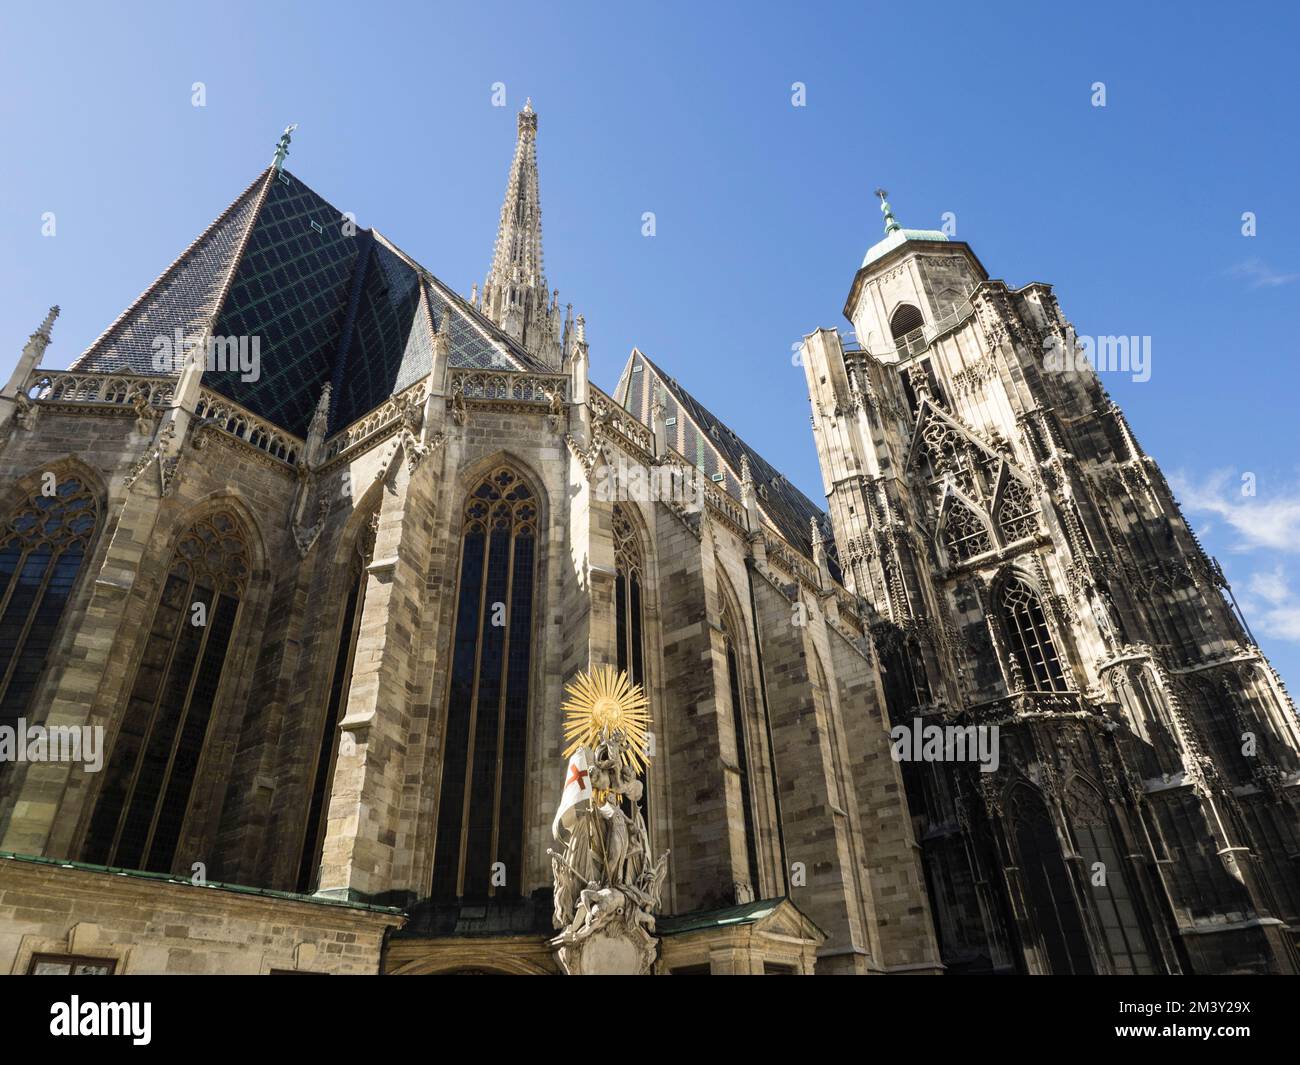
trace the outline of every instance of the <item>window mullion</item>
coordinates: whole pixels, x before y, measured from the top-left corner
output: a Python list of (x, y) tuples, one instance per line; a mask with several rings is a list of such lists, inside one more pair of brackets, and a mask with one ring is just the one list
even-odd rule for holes
[[(13, 674), (23, 650), (33, 622), (38, 611), (55, 567), (56, 556), (51, 545), (51, 554), (44, 568), (40, 584), (35, 592), (3, 677), (0, 681), (0, 701), (4, 698)], [(15, 579), (10, 582), (12, 587), (17, 584), (22, 572), (21, 567), (15, 570)], [(32, 552), (27, 551), (20, 562), (24, 564)], [(4, 614), (0, 612), (0, 619)]]
[[(511, 531), (507, 546), (507, 578), (504, 602), (506, 606), (506, 622), (504, 627), (502, 656), (500, 670), (496, 750), (496, 761), (493, 800), (493, 812), (490, 852), (492, 864), (497, 862), (500, 825), (501, 794), (504, 759), (504, 736), (509, 677), (509, 662), (511, 625), (509, 612), (512, 601), (516, 536), (516, 525), (512, 517)], [(495, 896), (495, 886), (489, 878), (488, 896)]]
[[(121, 834), (134, 801), (135, 791), (148, 747), (156, 723), (160, 705), (167, 689), (167, 683), (181, 636), (187, 612), (182, 608), (180, 612), (180, 622), (176, 625), (171, 637), (167, 656), (159, 675), (158, 690), (154, 698), (147, 724), (143, 732), (133, 768), (124, 795), (107, 861), (109, 865), (113, 865), (120, 842)], [(192, 602), (195, 579), (191, 568), (191, 573), (182, 603)], [(142, 656), (148, 652), (148, 643), (153, 637), (153, 624), (151, 624)], [(156, 622), (157, 611), (162, 605), (161, 598), (153, 616)], [(161, 595), (166, 595), (166, 578)], [(137, 674), (142, 663), (137, 661)]]
[[(210, 617), (205, 618), (204, 631), (197, 648), (184, 698), (178, 714), (176, 727), (166, 765), (159, 784), (158, 794), (144, 842), (140, 864), (142, 868), (147, 868), (154, 835), (168, 789), (177, 751), (181, 742), (191, 705), (194, 689), (201, 671), (208, 642), (211, 632), (211, 623), (215, 618), (220, 594), (214, 588), (211, 592)], [(182, 631), (186, 622), (184, 617), (177, 631)], [(192, 625), (192, 613), (187, 617)], [(191, 600), (190, 612), (194, 605)]]
[(491, 517), (490, 512), (484, 527), (484, 556), (480, 584), (473, 679), (470, 701), (463, 798), (461, 817), (457, 881), (457, 897), (463, 896), (467, 857), (469, 812), (472, 799), (473, 777), (473, 762), (477, 728), (480, 674), (484, 644), (484, 624), (486, 619), (484, 614), (492, 555)]

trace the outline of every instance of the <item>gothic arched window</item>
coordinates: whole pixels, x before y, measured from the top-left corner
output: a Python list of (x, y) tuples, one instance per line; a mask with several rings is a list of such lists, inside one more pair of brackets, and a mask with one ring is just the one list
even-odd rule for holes
[(1156, 973), (1155, 967), (1142, 930), (1144, 923), (1140, 918), (1125, 876), (1125, 858), (1113, 835), (1104, 798), (1095, 788), (1080, 781), (1070, 789), (1068, 804), (1071, 824), (1077, 843), (1078, 852), (1084, 860), (1084, 874), (1090, 886), (1090, 898), (1103, 934), (1104, 943), (1116, 972), (1123, 975)]
[(48, 495), (40, 489), (31, 492), (0, 527), (0, 725), (10, 725), (25, 712), (50, 650), (57, 627), (98, 524), (99, 509), (95, 494), (74, 476), (55, 481)]
[[(455, 631), (452, 645), (436, 835), (432, 895), (442, 899), (518, 894), (522, 869), (524, 780), (537, 541), (538, 508), (534, 494), (512, 469), (500, 466), (478, 483), (465, 502)], [(492, 882), (495, 863), (502, 863), (505, 885)]]
[(1011, 839), (1014, 843), (1032, 932), (1032, 943), (1042, 951), (1043, 959), (1052, 974), (1092, 974), (1093, 968), (1085, 934), (1050, 814), (1040, 797), (1027, 787), (1019, 786), (1013, 790), (1007, 813)]
[(1036, 518), (1038, 511), (1031, 489), (1017, 477), (1010, 476), (1006, 482), (998, 508), (997, 519), (1002, 535), (1007, 543), (1012, 543), (1035, 534), (1038, 528)]
[(335, 648), (333, 670), (326, 709), (318, 742), (303, 848), (300, 856), (297, 879), (297, 892), (305, 894), (315, 890), (327, 822), (329, 794), (340, 740), (338, 726), (345, 711), (361, 621), (368, 567), (373, 555), (376, 512), (362, 529), (350, 558), (346, 597)]
[(742, 666), (737, 642), (738, 634), (744, 632), (728, 607), (722, 616), (730, 698), (736, 749), (736, 765), (741, 802), (748, 872), (752, 889), (756, 898), (761, 890), (754, 809), (754, 793), (750, 777), (746, 725), (748, 716), (742, 680)]
[(181, 536), (148, 632), (146, 643), (114, 743), (88, 836), (84, 858), (93, 862), (158, 872), (171, 872), (249, 574), (250, 554), (243, 526), (232, 512), (220, 510), (196, 522)]
[(949, 482), (970, 498), (980, 498), (983, 492), (972, 455), (975, 450), (969, 440), (951, 424), (937, 416), (932, 416), (923, 427), (921, 435), (924, 446), (924, 454), (930, 465), (930, 480), (937, 491), (941, 493)]
[(1029, 690), (1063, 692), (1069, 689), (1038, 595), (1022, 578), (1014, 577), (1003, 586), (1000, 598), (1000, 607), (1011, 649)]
[(628, 672), (634, 684), (644, 684), (644, 656), (642, 615), (643, 567), (640, 546), (632, 520), (618, 503), (613, 508), (613, 537), (616, 572), (616, 612), (617, 668)]
[[(616, 669), (627, 672), (634, 684), (645, 685), (643, 625), (643, 606), (644, 570), (640, 545), (632, 519), (622, 505), (614, 504), (612, 511), (612, 525), (616, 572), (615, 610), (616, 614)], [(641, 778), (643, 786), (642, 808), (646, 824), (650, 826), (649, 785), (647, 777), (644, 773)]]
[(899, 340), (923, 326), (924, 320), (922, 313), (918, 308), (910, 304), (900, 304), (893, 313), (890, 320), (891, 335), (895, 340)]

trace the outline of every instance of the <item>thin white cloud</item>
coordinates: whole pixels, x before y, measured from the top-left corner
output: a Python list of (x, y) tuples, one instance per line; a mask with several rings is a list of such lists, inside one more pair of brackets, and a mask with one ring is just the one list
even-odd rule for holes
[(1292, 588), (1287, 574), (1280, 565), (1270, 570), (1253, 572), (1247, 582), (1248, 599), (1249, 607), (1243, 605), (1243, 612), (1247, 611), (1262, 634), (1278, 639), (1300, 643), (1300, 599)]
[(1235, 264), (1228, 271), (1229, 275), (1246, 280), (1251, 288), (1278, 287), (1300, 281), (1300, 273), (1285, 273), (1275, 270), (1262, 260), (1256, 257)]
[(1243, 478), (1229, 470), (1216, 472), (1198, 482), (1179, 471), (1169, 478), (1184, 510), (1201, 518), (1200, 524), (1205, 528), (1204, 516), (1213, 516), (1232, 529), (1239, 539), (1228, 548), (1237, 552), (1263, 548), (1289, 553), (1300, 553), (1300, 488), (1293, 486), (1280, 492), (1256, 489), (1257, 495), (1245, 495)]

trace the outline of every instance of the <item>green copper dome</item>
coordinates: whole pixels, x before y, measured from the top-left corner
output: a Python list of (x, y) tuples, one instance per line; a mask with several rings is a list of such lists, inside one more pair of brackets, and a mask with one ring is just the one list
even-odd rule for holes
[(948, 236), (940, 231), (905, 229), (898, 223), (888, 202), (885, 190), (877, 189), (875, 194), (881, 199), (881, 209), (885, 225), (885, 238), (872, 246), (864, 258), (862, 265), (864, 267), (884, 256), (895, 248), (908, 241), (925, 241), (948, 242)]

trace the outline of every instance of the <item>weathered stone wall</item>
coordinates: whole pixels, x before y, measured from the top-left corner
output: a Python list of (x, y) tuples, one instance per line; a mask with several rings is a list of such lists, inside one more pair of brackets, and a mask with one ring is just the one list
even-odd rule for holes
[(0, 974), (26, 974), (34, 954), (71, 955), (112, 961), (116, 974), (267, 974), (273, 971), (364, 975), (378, 973), (385, 932), (402, 924), (402, 915), (322, 902), (252, 895), (224, 887), (206, 887), (0, 857)]

